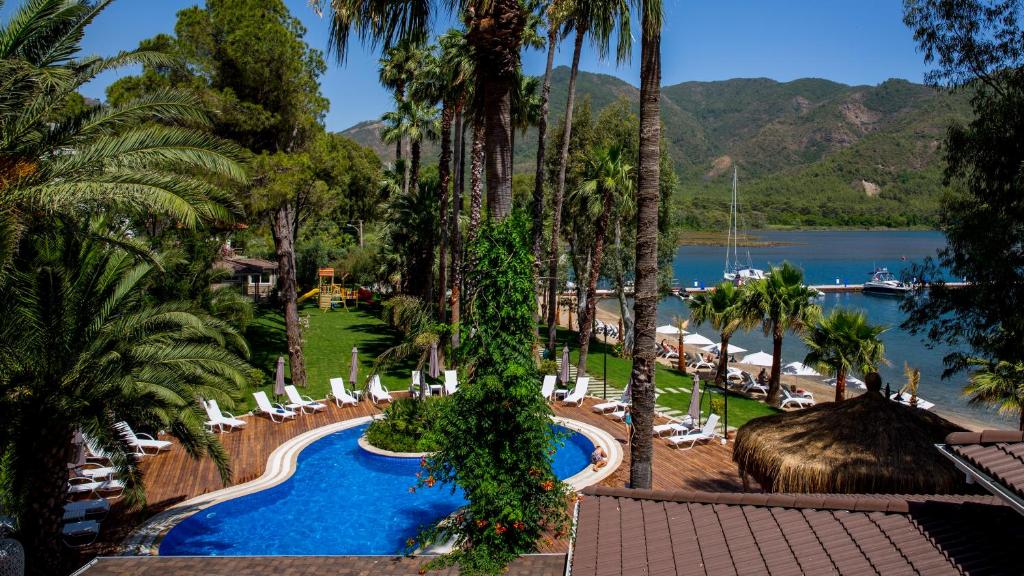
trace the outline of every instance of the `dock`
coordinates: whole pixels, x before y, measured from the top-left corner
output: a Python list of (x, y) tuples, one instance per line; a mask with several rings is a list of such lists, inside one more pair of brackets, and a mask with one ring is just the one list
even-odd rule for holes
[[(820, 284), (817, 285), (808, 286), (823, 293), (854, 293), (863, 291), (863, 284)], [(684, 288), (679, 286), (674, 286), (671, 290), (671, 294), (685, 299), (691, 295), (709, 292), (714, 289), (714, 285), (709, 286), (691, 287)], [(596, 291), (596, 296), (601, 299), (614, 298), (616, 294), (614, 290), (599, 287)], [(949, 288), (966, 288), (970, 284), (966, 282), (949, 282), (944, 285)], [(575, 297), (575, 291), (562, 291), (559, 296), (571, 298)], [(624, 290), (626, 296), (633, 296), (633, 290), (631, 286)], [(928, 289), (931, 285), (925, 284), (921, 288)]]

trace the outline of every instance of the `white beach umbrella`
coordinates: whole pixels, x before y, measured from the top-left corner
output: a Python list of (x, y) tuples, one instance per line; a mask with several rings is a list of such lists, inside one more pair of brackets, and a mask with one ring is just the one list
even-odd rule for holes
[(701, 335), (696, 333), (685, 335), (683, 340), (685, 345), (702, 347), (701, 346), (715, 345), (715, 343), (711, 340)]
[[(867, 388), (864, 382), (848, 374), (845, 379), (845, 383), (848, 388), (851, 387), (862, 389)], [(831, 386), (836, 386), (837, 381), (836, 377), (832, 377), (824, 380), (825, 383)]]
[[(720, 354), (721, 348), (721, 343), (717, 343), (706, 346), (702, 348), (703, 351), (708, 352), (715, 354)], [(748, 350), (729, 344), (726, 352), (730, 355), (745, 352)]]
[(766, 367), (772, 366), (774, 360), (773, 356), (762, 351), (748, 355), (741, 360), (741, 363), (757, 366)]
[(782, 373), (790, 375), (805, 376), (820, 376), (822, 375), (811, 367), (799, 362), (792, 362), (782, 366)]
[[(681, 332), (678, 327), (673, 325), (663, 325), (657, 327), (656, 332), (660, 334), (669, 335), (677, 335)], [(685, 331), (682, 333), (687, 334)]]

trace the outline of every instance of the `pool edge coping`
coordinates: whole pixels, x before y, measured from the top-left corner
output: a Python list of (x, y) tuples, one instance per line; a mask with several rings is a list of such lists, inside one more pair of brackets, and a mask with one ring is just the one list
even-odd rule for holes
[[(159, 545), (169, 531), (187, 518), (211, 506), (274, 487), (289, 479), (295, 473), (299, 454), (312, 443), (328, 435), (355, 427), (372, 421), (374, 416), (365, 416), (330, 424), (307, 431), (278, 446), (269, 456), (266, 469), (261, 476), (251, 481), (203, 494), (171, 507), (153, 516), (131, 532), (121, 545), (120, 556), (159, 556)], [(624, 450), (610, 433), (587, 423), (558, 416), (551, 416), (552, 421), (569, 429), (581, 433), (596, 446), (604, 447), (609, 456), (609, 464), (596, 471), (590, 465), (564, 481), (574, 490), (579, 491), (608, 477), (620, 466), (624, 458)]]

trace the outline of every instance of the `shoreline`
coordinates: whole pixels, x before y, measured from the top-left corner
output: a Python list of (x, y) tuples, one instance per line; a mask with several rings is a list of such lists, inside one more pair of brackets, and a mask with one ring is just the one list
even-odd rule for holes
[[(784, 385), (795, 385), (812, 393), (816, 402), (830, 402), (834, 401), (835, 388), (820, 381), (824, 377), (799, 376), (783, 374), (781, 380)], [(951, 412), (940, 405), (937, 405), (930, 411), (949, 421), (970, 431), (977, 431), (1007, 428), (983, 420)], [(602, 309), (599, 301), (596, 311), (597, 319), (607, 324), (617, 325), (620, 320), (619, 310), (610, 310)], [(730, 365), (740, 367), (755, 374), (761, 368), (744, 365), (740, 363), (730, 363)], [(849, 398), (866, 392), (862, 389), (847, 387), (847, 394)], [(657, 362), (667, 366), (675, 366), (675, 363), (667, 359), (658, 357)], [(564, 307), (560, 318), (564, 320), (566, 311)], [(578, 329), (574, 317), (574, 331)], [(614, 299), (604, 299), (614, 303)], [(560, 325), (566, 326), (564, 321)]]

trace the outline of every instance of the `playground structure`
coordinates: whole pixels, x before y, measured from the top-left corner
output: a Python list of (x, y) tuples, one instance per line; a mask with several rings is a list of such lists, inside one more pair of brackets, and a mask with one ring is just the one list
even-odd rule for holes
[(331, 268), (319, 268), (318, 273), (318, 287), (313, 289), (306, 293), (299, 299), (300, 303), (314, 296), (318, 296), (318, 306), (323, 311), (339, 307), (348, 308), (349, 301), (354, 302), (357, 307), (359, 292), (356, 288), (350, 289), (346, 288), (343, 283), (348, 274), (343, 274), (341, 278), (342, 284), (335, 284), (335, 270)]

